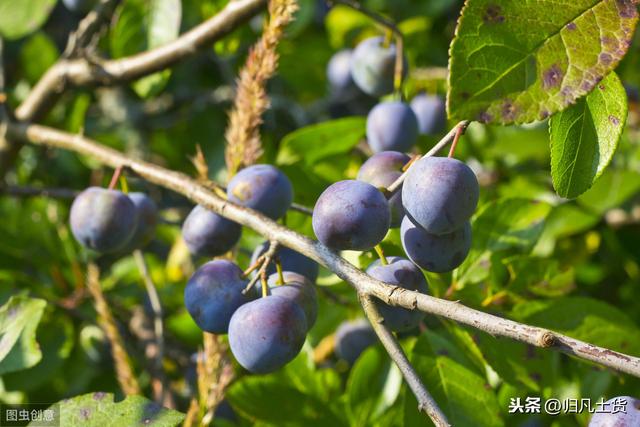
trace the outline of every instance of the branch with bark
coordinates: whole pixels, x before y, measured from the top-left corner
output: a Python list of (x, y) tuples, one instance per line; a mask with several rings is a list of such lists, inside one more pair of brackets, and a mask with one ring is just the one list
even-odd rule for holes
[[(46, 114), (64, 92), (73, 87), (113, 85), (133, 80), (167, 68), (195, 54), (228, 34), (264, 9), (268, 0), (233, 0), (217, 14), (173, 41), (157, 48), (134, 55), (117, 59), (101, 60), (82, 58), (62, 58), (45, 73), (26, 98), (15, 111), (15, 117), (21, 121), (36, 121)], [(15, 160), (21, 147), (19, 142), (0, 147), (0, 180), (4, 176)], [(81, 24), (76, 34), (84, 34), (85, 25)], [(89, 14), (84, 20), (89, 20), (93, 14)]]
[[(520, 323), (476, 310), (459, 303), (408, 290), (373, 279), (327, 247), (284, 226), (255, 211), (230, 203), (207, 183), (144, 161), (137, 160), (83, 136), (70, 134), (49, 127), (27, 123), (43, 116), (63, 92), (71, 87), (112, 85), (133, 80), (171, 66), (229, 33), (263, 9), (268, 0), (234, 0), (213, 17), (172, 42), (153, 50), (115, 60), (97, 60), (77, 55), (94, 37), (106, 15), (98, 13), (81, 25), (69, 45), (67, 55), (47, 71), (15, 113), (18, 122), (2, 121), (10, 142), (7, 150), (0, 149), (0, 177), (4, 174), (23, 143), (59, 148), (90, 156), (113, 168), (125, 168), (150, 182), (183, 195), (190, 200), (257, 232), (270, 241), (271, 247), (260, 270), (263, 275), (270, 257), (279, 245), (288, 247), (316, 261), (353, 286), (376, 333), (417, 399), (421, 410), (425, 412), (437, 426), (449, 426), (445, 416), (416, 373), (392, 332), (386, 326), (372, 298), (376, 298), (387, 304), (435, 315), (472, 327), (498, 337), (508, 338), (538, 347), (552, 349), (623, 372), (640, 377), (640, 358), (620, 353), (572, 338), (549, 330)], [(432, 156), (462, 134), (470, 122), (464, 121), (459, 123), (424, 156)], [(200, 420), (208, 418), (216, 404), (212, 400), (203, 406), (192, 408), (190, 420), (198, 411)], [(388, 197), (401, 188), (406, 172), (387, 189)], [(122, 382), (131, 393), (138, 385), (129, 383), (132, 373), (124, 373)], [(108, 14), (119, 1), (103, 0), (100, 7)], [(209, 343), (209, 352), (213, 354), (216, 347), (212, 337), (205, 337), (205, 344)], [(24, 197), (25, 191), (9, 188), (4, 191)], [(155, 309), (156, 320), (161, 320), (159, 301)], [(294, 206), (297, 211), (310, 214), (309, 208)], [(222, 399), (219, 394), (207, 394), (214, 400)], [(156, 339), (162, 336), (161, 328), (156, 327)], [(210, 379), (218, 375), (209, 367)], [(210, 389), (209, 381), (204, 381), (202, 387)], [(253, 121), (246, 129), (255, 128)], [(31, 195), (36, 191), (26, 191)], [(250, 136), (255, 137), (252, 129)]]
[(373, 279), (327, 247), (280, 224), (253, 210), (231, 203), (185, 174), (163, 168), (154, 164), (134, 159), (85, 137), (64, 132), (49, 127), (32, 124), (9, 123), (7, 127), (8, 135), (12, 138), (33, 144), (64, 149), (92, 157), (104, 164), (114, 168), (122, 166), (150, 182), (181, 194), (192, 201), (257, 232), (269, 240), (290, 248), (316, 261), (353, 286), (359, 294), (375, 297), (388, 304), (440, 316), (477, 329), (498, 337), (508, 338), (538, 347), (553, 349), (640, 378), (640, 358), (617, 352), (572, 338), (546, 329), (520, 323), (470, 308), (456, 301), (451, 301), (408, 290)]

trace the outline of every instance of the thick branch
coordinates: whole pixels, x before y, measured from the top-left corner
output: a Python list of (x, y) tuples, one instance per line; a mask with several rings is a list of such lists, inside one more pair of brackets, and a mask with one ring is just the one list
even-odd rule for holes
[(384, 325), (382, 317), (370, 296), (364, 295), (360, 297), (363, 309), (375, 332), (391, 358), (398, 367), (408, 385), (417, 399), (420, 412), (424, 410), (437, 427), (449, 427), (450, 425), (446, 417), (424, 385), (403, 351), (397, 340), (391, 331)]
[(165, 69), (208, 46), (214, 41), (223, 37), (256, 14), (266, 5), (267, 0), (236, 0), (228, 3), (226, 7), (214, 16), (171, 42), (157, 48), (134, 55), (113, 60), (107, 60), (99, 64), (93, 64), (84, 59), (61, 60), (47, 71), (15, 113), (18, 120), (33, 120), (51, 104), (68, 86), (111, 85), (132, 80)]
[(254, 230), (265, 237), (297, 251), (326, 267), (354, 287), (360, 294), (371, 295), (389, 304), (438, 315), (481, 330), (496, 336), (506, 337), (542, 348), (552, 348), (640, 378), (640, 358), (619, 353), (540, 328), (526, 325), (475, 310), (456, 302), (441, 299), (387, 284), (371, 278), (324, 245), (289, 229), (252, 210), (231, 203), (221, 198), (186, 175), (165, 169), (149, 163), (132, 159), (121, 153), (97, 143), (87, 138), (66, 133), (45, 126), (9, 123), (7, 132), (13, 138), (41, 145), (65, 149), (90, 156), (113, 168), (123, 165), (150, 182), (175, 191), (219, 214)]
[[(27, 97), (15, 111), (16, 118), (21, 121), (36, 121), (46, 113), (68, 87), (77, 86), (111, 85), (132, 80), (165, 69), (207, 47), (213, 42), (225, 36), (263, 9), (268, 0), (232, 0), (217, 14), (173, 41), (155, 49), (119, 59), (102, 61), (98, 64), (85, 58), (63, 59), (47, 70)], [(0, 141), (0, 181), (15, 162), (21, 146), (18, 142), (7, 146)], [(108, 5), (114, 3), (109, 0)]]

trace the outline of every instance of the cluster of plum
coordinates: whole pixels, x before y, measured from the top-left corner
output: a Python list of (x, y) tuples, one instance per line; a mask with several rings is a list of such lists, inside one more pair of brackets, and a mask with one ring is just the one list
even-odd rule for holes
[[(318, 265), (307, 257), (287, 248), (280, 248), (275, 258), (281, 267), (281, 272), (277, 272), (273, 261), (266, 267), (267, 283), (269, 294), (260, 298), (259, 293), (247, 288), (250, 282), (249, 278), (236, 263), (226, 260), (216, 260), (208, 262), (199, 268), (188, 281), (184, 294), (186, 308), (201, 330), (217, 334), (228, 334), (230, 348), (237, 361), (246, 369), (255, 373), (265, 373), (275, 371), (293, 359), (303, 346), (308, 330), (314, 325), (317, 315), (317, 297), (314, 285), (318, 275)], [(293, 190), (289, 179), (275, 167), (268, 165), (253, 165), (242, 170), (228, 183), (227, 198), (234, 203), (254, 209), (275, 220), (283, 217), (293, 201)], [(196, 256), (216, 257), (230, 251), (240, 238), (241, 226), (201, 206), (196, 206), (185, 220), (182, 229), (182, 236), (191, 253)], [(268, 242), (256, 247), (250, 264), (256, 265), (268, 249)]]
[[(397, 50), (394, 43), (388, 42), (382, 37), (372, 37), (361, 41), (354, 50), (345, 49), (335, 53), (327, 65), (327, 75), (333, 97), (348, 107), (355, 104), (366, 105), (366, 100), (372, 100), (394, 92), (394, 75)], [(375, 105), (368, 113), (366, 129), (368, 144), (375, 153), (386, 151), (408, 151), (417, 141), (419, 134), (434, 135), (440, 133), (446, 126), (446, 113), (444, 100), (440, 96), (421, 93), (413, 98), (409, 104), (399, 100), (386, 100)], [(347, 108), (347, 113), (358, 113), (357, 109)], [(405, 59), (404, 75), (407, 69)]]
[(100, 253), (117, 254), (125, 254), (142, 247), (149, 243), (153, 237), (158, 220), (158, 210), (156, 204), (148, 195), (138, 192), (126, 194), (117, 190), (94, 187), (89, 187), (75, 198), (70, 210), (70, 222), (72, 233), (77, 241), (87, 248)]

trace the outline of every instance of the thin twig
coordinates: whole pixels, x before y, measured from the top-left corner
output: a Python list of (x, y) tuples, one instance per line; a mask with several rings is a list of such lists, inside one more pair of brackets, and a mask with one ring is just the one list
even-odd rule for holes
[(255, 211), (232, 203), (221, 198), (185, 174), (169, 170), (147, 162), (137, 160), (85, 137), (74, 135), (44, 126), (19, 123), (9, 123), (7, 131), (12, 138), (40, 145), (65, 149), (92, 157), (108, 166), (115, 167), (121, 164), (148, 181), (186, 196), (190, 200), (255, 231), (271, 241), (275, 241), (300, 253), (319, 263), (356, 288), (358, 292), (374, 296), (389, 304), (441, 316), (495, 335), (505, 337), (543, 348), (551, 348), (640, 378), (640, 358), (620, 353), (584, 342), (544, 329), (512, 321), (469, 308), (459, 303), (441, 299), (381, 282), (372, 278), (320, 243), (283, 226)]
[(76, 57), (81, 55), (83, 50), (93, 43), (96, 35), (100, 30), (110, 19), (121, 0), (101, 0), (80, 22), (76, 30), (69, 36), (65, 50), (62, 56), (66, 58)]
[[(464, 133), (470, 122), (465, 120), (460, 122), (456, 125), (437, 143), (425, 154), (414, 159), (412, 159), (412, 165), (421, 158), (433, 156), (448, 144), (454, 140), (456, 136)], [(387, 189), (387, 198), (389, 198), (400, 189), (405, 179), (407, 174), (411, 167), (403, 172), (401, 176), (396, 179)]]
[[(14, 112), (18, 120), (28, 122), (37, 120), (46, 114), (68, 87), (107, 85), (113, 85), (133, 80), (167, 68), (195, 54), (200, 50), (210, 47), (211, 43), (220, 39), (227, 35), (261, 11), (267, 3), (267, 0), (236, 0), (230, 2), (218, 13), (206, 21), (183, 34), (175, 40), (157, 48), (134, 55), (121, 58), (101, 61), (99, 65), (85, 58), (69, 59), (62, 59), (48, 69), (25, 99)], [(15, 162), (21, 147), (20, 143), (2, 145), (0, 142), (0, 182)]]
[(140, 388), (133, 372), (130, 359), (123, 344), (121, 336), (110, 309), (102, 292), (101, 286), (99, 282), (99, 269), (95, 264), (89, 263), (87, 271), (87, 287), (89, 291), (94, 299), (98, 322), (105, 333), (111, 345), (112, 353), (114, 361), (117, 379), (123, 392), (127, 395), (135, 395), (140, 394)]
[(313, 215), (313, 209), (303, 205), (295, 203), (292, 203), (290, 209), (291, 210), (295, 211), (311, 216)]
[(369, 295), (360, 295), (360, 301), (365, 313), (375, 332), (391, 358), (400, 370), (405, 380), (415, 396), (418, 402), (418, 409), (426, 413), (437, 427), (449, 427), (450, 425), (446, 417), (424, 385), (403, 351), (394, 335), (386, 326), (383, 317)]
[(241, 293), (246, 294), (250, 291), (266, 272), (269, 265), (272, 261), (274, 257), (279, 246), (279, 243), (276, 241), (270, 241), (268, 250), (261, 256), (262, 259), (260, 267), (257, 272), (249, 282), (245, 288)]
[[(163, 311), (159, 295), (152, 279), (145, 260), (144, 255), (141, 250), (137, 249), (133, 251), (133, 256), (145, 286), (153, 314), (154, 336), (156, 345), (155, 362), (155, 371), (159, 374), (163, 374), (164, 347), (165, 349), (164, 340)], [(166, 378), (162, 375), (159, 382), (159, 389), (157, 392), (160, 401), (164, 402), (168, 392)]]

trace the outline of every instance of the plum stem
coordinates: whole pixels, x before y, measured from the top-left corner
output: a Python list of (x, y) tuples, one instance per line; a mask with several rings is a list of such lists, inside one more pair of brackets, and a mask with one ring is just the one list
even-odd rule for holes
[(123, 165), (119, 165), (115, 170), (112, 176), (111, 180), (109, 184), (108, 189), (111, 190), (115, 189), (116, 186), (123, 169)]
[(456, 131), (447, 157), (451, 158), (453, 157), (459, 140), (461, 136), (464, 132), (464, 128), (463, 130), (462, 127), (458, 126), (457, 128), (456, 126)]
[(383, 250), (380, 244), (379, 244), (375, 246), (374, 249), (378, 256), (382, 265), (384, 266), (388, 265), (388, 262), (386, 258)]
[(277, 284), (279, 285), (283, 285), (285, 282), (283, 274), (283, 271), (280, 259), (278, 256), (276, 259), (276, 268), (278, 275), (278, 279)]
[(121, 175), (119, 178), (120, 186), (122, 190), (123, 193), (128, 194), (129, 192), (129, 188), (126, 176), (121, 174)]
[[(401, 90), (404, 78), (404, 59), (403, 53), (404, 47), (404, 42), (403, 35), (395, 23), (391, 20), (365, 7), (359, 2), (351, 0), (328, 0), (327, 4), (341, 4), (351, 8), (367, 16), (386, 29), (394, 35), (396, 43), (396, 53), (394, 73), (394, 90), (396, 93), (401, 95)], [(385, 37), (385, 47), (387, 38)]]
[(463, 120), (457, 124), (437, 143), (425, 154), (422, 156), (417, 156), (398, 178), (387, 188), (386, 195), (389, 200), (401, 187), (412, 165), (418, 160), (425, 157), (429, 157), (433, 156), (453, 140), (458, 133), (463, 134), (470, 123), (468, 120)]
[(259, 273), (262, 289), (262, 296), (263, 298), (268, 296), (269, 294), (269, 289), (267, 281), (266, 273), (266, 269), (261, 269)]

